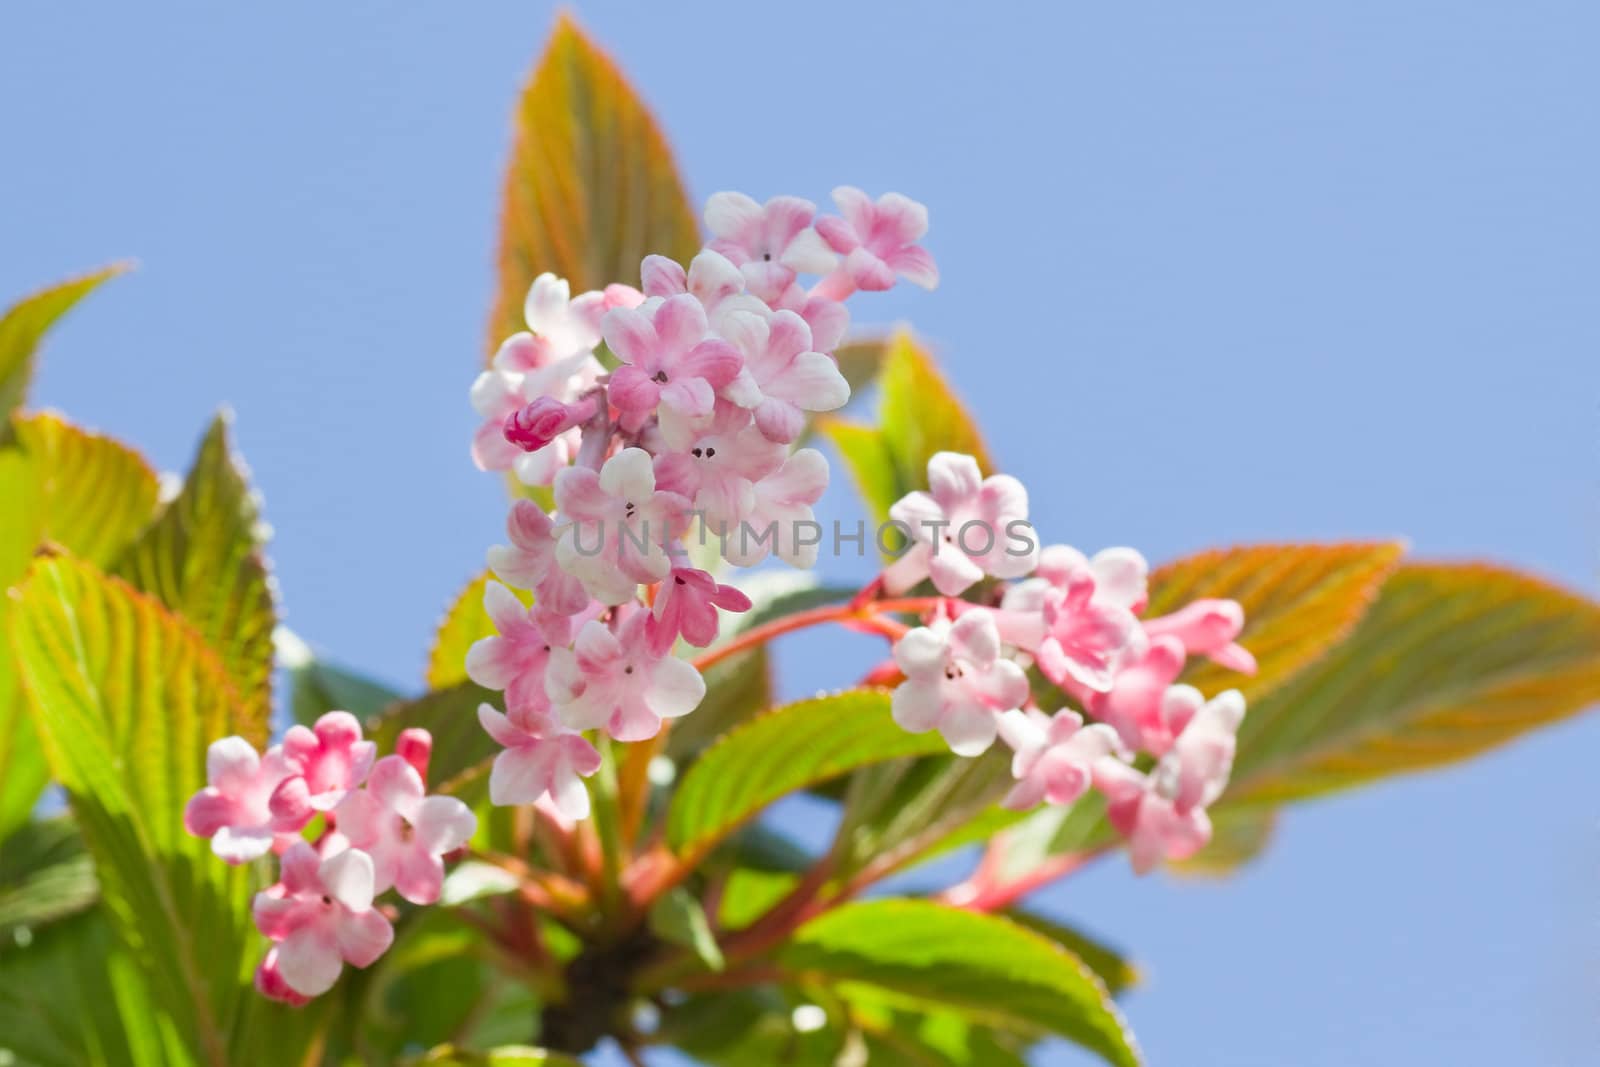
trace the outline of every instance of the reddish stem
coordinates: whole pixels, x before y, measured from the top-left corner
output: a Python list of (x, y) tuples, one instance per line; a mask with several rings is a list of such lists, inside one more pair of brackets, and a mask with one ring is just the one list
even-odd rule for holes
[(898, 639), (907, 629), (905, 624), (886, 616), (897, 613), (922, 613), (935, 610), (946, 601), (941, 597), (878, 600), (862, 604), (851, 602), (823, 606), (791, 614), (746, 631), (725, 644), (704, 652), (693, 661), (693, 665), (702, 671), (710, 666), (738, 653), (763, 644), (780, 635), (827, 623), (836, 623), (867, 632), (875, 632), (891, 639)]

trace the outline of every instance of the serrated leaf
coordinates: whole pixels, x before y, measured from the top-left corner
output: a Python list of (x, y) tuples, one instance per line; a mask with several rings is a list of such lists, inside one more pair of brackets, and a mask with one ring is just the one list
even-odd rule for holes
[[(150, 519), (156, 507), (159, 480), (140, 456), (109, 437), (84, 431), (51, 414), (12, 417), (12, 442), (0, 446), (0, 498), (8, 505), (0, 516), (0, 591), (20, 581), (40, 544), (49, 541), (97, 563), (109, 561)], [(49, 779), (42, 752), (22, 707), (10, 656), (0, 656), (0, 768), (0, 837), (25, 823)], [(8, 607), (0, 600), (0, 629)]]
[(21, 926), (33, 931), (44, 925), (83, 911), (95, 904), (99, 893), (92, 862), (74, 825), (69, 817), (60, 816), (28, 823), (0, 842), (0, 947), (13, 940), (13, 932)]
[(900, 757), (932, 754), (946, 748), (936, 733), (909, 734), (893, 722), (889, 713), (889, 693), (881, 690), (855, 690), (789, 704), (747, 721), (707, 750), (683, 778), (667, 812), (667, 837), (670, 847), (692, 864), (705, 856), (724, 837), (779, 797), (856, 769)]
[(249, 727), (222, 663), (195, 631), (155, 600), (77, 560), (58, 558), (39, 561), (17, 593), (10, 619), (10, 638), (31, 712), (54, 776), (66, 789), (73, 814), (94, 859), (108, 909), (173, 1031), (185, 1038), (195, 1061), (226, 1064), (225, 1029), (257, 951), (248, 916), (251, 871), (225, 865), (211, 856), (208, 843), (185, 834), (179, 816), (188, 797), (202, 786), (208, 742)]
[(1199, 659), (1190, 664), (1182, 679), (1211, 695), (1225, 688), (1238, 688), (1252, 701), (1279, 685), (1341, 641), (1361, 619), (1400, 560), (1405, 546), (1395, 542), (1353, 542), (1333, 544), (1264, 544), (1208, 551), (1161, 566), (1151, 574), (1147, 618), (1167, 614), (1200, 597), (1237, 599), (1245, 610), (1246, 625), (1238, 640), (1257, 658), (1259, 669), (1254, 676), (1243, 676)]
[(434, 738), (429, 772), (430, 790), (459, 796), (471, 803), (486, 789), (488, 762), (501, 750), (484, 731), (477, 718), (477, 708), (482, 702), (497, 703), (499, 696), (468, 681), (415, 698), (395, 703), (376, 716), (369, 717), (365, 724), (369, 736), (377, 743), (379, 751), (391, 751), (401, 730), (416, 727), (428, 729)]
[[(472, 580), (456, 596), (440, 621), (429, 654), (426, 681), (430, 689), (442, 689), (466, 681), (465, 659), (471, 645), (481, 639), (494, 636), (497, 632), (483, 605), (485, 585), (495, 577), (487, 571)], [(523, 603), (531, 605), (533, 595), (523, 590), (511, 590)]]
[(1539, 726), (1564, 718), (1600, 700), (1600, 604), (1514, 571), (1478, 564), (1411, 564), (1398, 569), (1352, 635), (1336, 650), (1251, 708), (1240, 731), (1239, 752), (1226, 803), (1262, 805), (1314, 796), (1387, 776), (1438, 766), (1473, 756)]
[(1069, 950), (1097, 975), (1113, 997), (1138, 984), (1141, 979), (1138, 969), (1118, 951), (1072, 925), (1026, 910), (1018, 908), (1000, 912), (1004, 917), (1042, 935)]
[(255, 495), (229, 441), (227, 414), (216, 416), (206, 431), (179, 494), (118, 560), (111, 572), (155, 597), (193, 626), (219, 655), (242, 701), (239, 732), (259, 746), (265, 742), (271, 709), (271, 682), (276, 608), (263, 550), (265, 536)]
[(487, 346), (491, 354), (505, 337), (524, 328), (523, 303), (535, 277), (546, 270), (568, 279), (574, 294), (619, 282), (638, 284), (641, 259), (649, 253), (664, 254), (686, 264), (701, 246), (697, 220), (658, 125), (615, 65), (566, 15), (562, 15), (520, 100), (514, 119), (515, 132), (507, 174), (499, 243), (499, 275)]
[(1099, 979), (1069, 951), (1040, 935), (999, 917), (964, 911), (926, 901), (889, 899), (849, 904), (807, 922), (776, 955), (779, 965), (799, 979), (868, 987), (901, 997), (912, 1011), (920, 1005), (953, 1009), (975, 1021), (1025, 1035), (1057, 1034), (1092, 1050), (1111, 1063), (1126, 1067), (1142, 1062), (1137, 1048)]
[(7, 309), (0, 319), (0, 441), (5, 440), (4, 422), (25, 400), (38, 348), (47, 331), (83, 298), (106, 280), (128, 269), (125, 264), (115, 264), (34, 293)]

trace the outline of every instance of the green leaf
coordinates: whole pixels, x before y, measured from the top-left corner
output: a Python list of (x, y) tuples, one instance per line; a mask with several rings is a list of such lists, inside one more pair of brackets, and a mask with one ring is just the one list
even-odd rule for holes
[(931, 754), (946, 749), (937, 733), (908, 734), (889, 718), (889, 693), (879, 690), (855, 690), (788, 704), (748, 721), (707, 750), (684, 776), (667, 812), (667, 840), (672, 848), (691, 863), (698, 861), (729, 833), (781, 796), (863, 767), (900, 757)]
[(112, 572), (142, 591), (151, 594), (190, 623), (219, 655), (242, 701), (240, 732), (258, 746), (265, 743), (271, 708), (271, 682), (276, 614), (272, 586), (263, 552), (266, 533), (247, 474), (231, 450), (228, 431), (230, 417), (225, 412), (214, 419), (203, 438), (179, 495), (116, 563)]
[(418, 726), (432, 733), (433, 742), (429, 774), (431, 791), (459, 796), (471, 804), (486, 790), (489, 761), (501, 750), (484, 731), (477, 718), (477, 708), (482, 703), (495, 703), (499, 695), (467, 681), (417, 698), (398, 702), (366, 721), (367, 732), (381, 751), (392, 751), (400, 731)]
[(28, 823), (0, 843), (0, 947), (11, 941), (18, 927), (34, 928), (86, 910), (94, 904), (99, 895), (92, 862), (70, 817), (60, 816)]
[(873, 519), (881, 523), (886, 519), (890, 505), (910, 491), (926, 487), (928, 459), (941, 450), (972, 454), (984, 471), (992, 473), (995, 469), (975, 422), (940, 372), (931, 354), (904, 330), (890, 339), (880, 375), (880, 405), (876, 428), (837, 418), (820, 420), (818, 426), (839, 450), (867, 504)]
[[(426, 682), (430, 689), (442, 689), (467, 681), (465, 662), (468, 650), (478, 640), (496, 635), (496, 630), (483, 605), (485, 587), (495, 576), (486, 571), (469, 582), (454, 599), (439, 623), (429, 655)], [(511, 590), (523, 603), (531, 606), (533, 594), (520, 590)]]
[(491, 354), (508, 335), (527, 328), (522, 316), (525, 298), (536, 275), (549, 271), (569, 280), (573, 294), (619, 282), (638, 284), (641, 259), (655, 252), (687, 264), (701, 244), (696, 217), (658, 125), (617, 68), (566, 15), (562, 15), (513, 116), (515, 132), (507, 174), (499, 240), (499, 275), (487, 346)]
[(1251, 708), (1241, 728), (1233, 781), (1223, 803), (1263, 805), (1315, 796), (1380, 778), (1463, 760), (1600, 701), (1600, 604), (1514, 571), (1478, 564), (1405, 565), (1389, 581), (1356, 630), (1340, 647)]
[(1137, 968), (1119, 952), (1075, 927), (1038, 914), (1018, 908), (1000, 912), (1005, 918), (1044, 936), (1067, 949), (1095, 973), (1111, 995), (1116, 996), (1139, 983), (1142, 978)]
[(726, 965), (723, 954), (711, 930), (706, 914), (699, 901), (685, 888), (679, 886), (657, 898), (651, 906), (649, 914), (650, 929), (666, 941), (688, 948), (712, 971), (722, 971)]
[(834, 353), (839, 369), (850, 386), (852, 401), (878, 380), (892, 347), (893, 340), (892, 336), (856, 337), (839, 346)]
[(290, 707), (295, 722), (310, 725), (324, 713), (333, 710), (347, 710), (363, 720), (406, 698), (387, 684), (316, 656), (298, 636), (280, 626), (274, 634), (278, 661), (288, 672), (290, 687)]
[(194, 1060), (226, 1064), (225, 1029), (258, 951), (249, 920), (250, 870), (217, 862), (205, 841), (186, 835), (179, 816), (188, 797), (204, 785), (205, 752), (210, 741), (251, 727), (222, 663), (195, 631), (154, 600), (80, 562), (61, 558), (40, 560), (17, 595), (10, 619), (11, 637), (32, 716), (54, 776), (66, 788), (72, 812), (90, 850), (110, 913), (172, 1029), (189, 1041)]
[(1257, 674), (1244, 677), (1199, 658), (1190, 664), (1182, 679), (1211, 695), (1225, 688), (1238, 688), (1253, 702), (1337, 645), (1360, 621), (1399, 562), (1405, 546), (1395, 542), (1329, 544), (1265, 544), (1209, 551), (1161, 566), (1151, 576), (1147, 618), (1167, 614), (1198, 598), (1230, 598), (1242, 603), (1247, 623), (1238, 640), (1258, 659)]
[(133, 1067), (175, 1067), (196, 1063), (169, 1020), (159, 1015), (124, 946), (117, 942), (104, 908), (95, 909), (30, 932), (23, 946), (0, 942), (0, 1061), (63, 1067), (110, 1065)]
[(888, 899), (849, 904), (806, 923), (778, 953), (778, 964), (798, 978), (848, 987), (858, 985), (903, 998), (908, 1009), (922, 1006), (952, 1008), (970, 1019), (1023, 1035), (1054, 1034), (1065, 1037), (1124, 1067), (1142, 1062), (1136, 1047), (1099, 979), (1071, 952), (1041, 935), (999, 917), (960, 910), (925, 901)]
[[(37, 350), (44, 336), (53, 325), (85, 296), (106, 280), (126, 270), (127, 264), (115, 264), (37, 292), (12, 306), (0, 318), (0, 426), (25, 400), (32, 373)], [(0, 428), (0, 440), (5, 432)]]
[[(156, 506), (158, 478), (140, 456), (110, 438), (82, 430), (51, 414), (14, 417), (8, 427), (13, 431), (11, 443), (0, 446), (0, 498), (9, 505), (0, 515), (0, 592), (22, 579), (38, 547), (47, 540), (98, 563), (107, 562), (148, 522)], [(23, 709), (10, 655), (0, 655), (0, 768), (0, 838), (9, 834), (26, 822), (49, 779), (41, 747)], [(0, 598), (0, 627), (2, 631), (9, 602)]]

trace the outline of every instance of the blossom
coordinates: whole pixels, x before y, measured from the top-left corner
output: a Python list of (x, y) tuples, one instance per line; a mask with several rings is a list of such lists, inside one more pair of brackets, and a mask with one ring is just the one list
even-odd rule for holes
[(740, 192), (721, 192), (709, 197), (704, 214), (706, 225), (715, 237), (708, 245), (741, 270), (751, 291), (769, 302), (794, 282), (797, 273), (824, 274), (833, 268), (838, 258), (811, 226), (817, 208), (809, 201), (793, 196), (777, 196), (761, 205)]
[(851, 289), (886, 290), (893, 286), (896, 274), (927, 290), (938, 285), (938, 269), (933, 257), (916, 243), (928, 232), (928, 218), (925, 206), (897, 193), (887, 193), (874, 202), (858, 188), (842, 186), (833, 190), (833, 198), (843, 217), (827, 217), (817, 220), (816, 230), (833, 251), (846, 257), (838, 270), (823, 281), (821, 288), (828, 296), (846, 296)]
[(916, 543), (885, 576), (891, 592), (904, 590), (929, 575), (940, 594), (956, 597), (987, 574), (999, 578), (1018, 578), (1034, 568), (1039, 552), (1028, 522), (1028, 492), (1018, 480), (1005, 474), (982, 478), (976, 459), (960, 453), (938, 452), (927, 463), (929, 491), (911, 491), (889, 509), (891, 518), (905, 525)]
[(279, 948), (275, 945), (270, 948), (257, 969), (254, 979), (254, 985), (258, 993), (267, 998), (297, 1007), (309, 1003), (310, 998), (297, 993), (282, 976), (279, 960)]
[(513, 503), (507, 519), (507, 534), (511, 546), (492, 546), (488, 552), (488, 564), (498, 578), (508, 586), (535, 592), (539, 603), (553, 612), (575, 614), (583, 610), (590, 600), (580, 581), (555, 565), (556, 545), (555, 522), (532, 500), (520, 499)]
[(718, 631), (717, 608), (738, 612), (748, 611), (753, 606), (748, 596), (730, 585), (720, 584), (706, 571), (678, 565), (661, 585), (654, 602), (647, 630), (651, 650), (665, 655), (679, 636), (695, 647), (705, 647), (715, 639)]
[(647, 301), (640, 311), (653, 311), (670, 298), (686, 294), (696, 298), (710, 322), (717, 322), (726, 306), (740, 306), (733, 302), (745, 292), (745, 277), (735, 265), (716, 251), (705, 248), (691, 260), (688, 269), (668, 257), (657, 255), (645, 256), (641, 266), (642, 282)]
[(1096, 585), (1092, 573), (1084, 567), (1071, 573), (1064, 590), (1052, 588), (1045, 594), (1043, 608), (1044, 634), (1035, 653), (1040, 670), (1055, 684), (1070, 687), (1075, 683), (1095, 692), (1105, 692), (1113, 686), (1113, 668), (1117, 656), (1128, 644), (1137, 630), (1137, 618), (1125, 608), (1095, 598)]
[(791, 285), (768, 305), (773, 310), (788, 310), (799, 314), (812, 332), (812, 347), (816, 351), (832, 354), (843, 340), (850, 321), (849, 309), (841, 302), (805, 289), (797, 283)]
[(414, 727), (402, 730), (396, 739), (394, 754), (405, 760), (416, 772), (423, 781), (427, 780), (432, 748), (432, 736), (428, 730)]
[(1095, 584), (1094, 598), (1101, 603), (1114, 605), (1136, 613), (1143, 611), (1148, 598), (1147, 585), (1149, 565), (1141, 553), (1129, 547), (1115, 547), (1103, 549), (1088, 559), (1076, 549), (1066, 545), (1051, 545), (1041, 550), (1035, 572), (1036, 577), (1027, 579), (1018, 586), (1041, 582), (1065, 591), (1074, 573), (1085, 569), (1093, 576)]
[(779, 470), (785, 461), (785, 447), (766, 438), (751, 420), (750, 413), (728, 401), (717, 402), (709, 419), (672, 424), (662, 428), (662, 449), (656, 456), (653, 466), (658, 488), (689, 498), (697, 515), (712, 530), (731, 529), (751, 514), (756, 504), (755, 483)]
[(373, 908), (374, 870), (371, 856), (351, 848), (323, 859), (310, 844), (298, 840), (282, 855), (279, 883), (255, 895), (252, 914), (260, 932), (276, 943), (274, 965), (267, 979), (270, 986), (278, 979), (298, 996), (314, 997), (332, 988), (345, 963), (364, 968), (381, 956), (393, 942), (393, 928), (381, 912)]
[(606, 461), (599, 473), (586, 468), (567, 468), (555, 480), (555, 498), (560, 512), (572, 522), (561, 531), (556, 548), (556, 560), (561, 569), (579, 579), (592, 597), (610, 605), (632, 600), (638, 584), (659, 581), (671, 568), (663, 543), (682, 530), (690, 502), (679, 494), (657, 490), (650, 454), (639, 448), (625, 448)]
[(1013, 749), (1012, 774), (1019, 781), (1001, 801), (1004, 807), (1025, 811), (1043, 801), (1062, 806), (1073, 804), (1090, 786), (1095, 762), (1122, 750), (1115, 730), (1102, 723), (1085, 726), (1081, 714), (1063, 709), (1051, 717), (1034, 708), (1027, 711), (1011, 710), (999, 715), (997, 721), (1001, 738)]
[(739, 372), (742, 357), (727, 341), (709, 335), (706, 312), (699, 300), (689, 295), (667, 297), (652, 313), (639, 309), (616, 309), (606, 314), (602, 324), (606, 340), (623, 365), (613, 372), (608, 389), (609, 401), (624, 414), (624, 424), (637, 426), (660, 405), (685, 418), (710, 414), (716, 391), (728, 385)]
[(183, 817), (185, 829), (194, 836), (211, 838), (213, 852), (228, 863), (239, 864), (265, 854), (276, 843), (285, 846), (293, 839), (292, 827), (276, 826), (269, 802), (274, 790), (297, 768), (285, 758), (280, 746), (271, 747), (263, 758), (246, 739), (234, 735), (211, 743), (207, 751), (207, 786), (195, 794), (186, 805)]
[(1176, 731), (1168, 714), (1168, 694), (1186, 662), (1182, 644), (1172, 637), (1159, 637), (1152, 640), (1140, 640), (1131, 644), (1118, 659), (1109, 690), (1097, 692), (1091, 690), (1083, 696), (1087, 709), (1096, 719), (1111, 725), (1126, 744), (1159, 756), (1169, 749)]
[(893, 693), (891, 709), (895, 722), (914, 734), (937, 728), (956, 754), (970, 757), (981, 753), (993, 742), (997, 731), (997, 715), (1020, 708), (1030, 697), (1027, 679), (1020, 665), (1002, 656), (1000, 638), (991, 612), (973, 609), (952, 622), (942, 616), (926, 626), (910, 630), (894, 645), (893, 658), (907, 678)]
[(443, 855), (465, 845), (476, 828), (476, 817), (460, 799), (448, 796), (427, 796), (422, 777), (401, 755), (389, 755), (377, 761), (365, 789), (349, 794), (336, 810), (337, 825), (352, 847), (370, 855), (374, 891), (381, 892), (393, 885), (401, 897), (415, 904), (430, 904), (438, 900), (444, 877)]
[(649, 613), (641, 609), (629, 611), (615, 632), (596, 619), (583, 624), (572, 649), (553, 649), (546, 673), (548, 694), (562, 723), (574, 730), (602, 728), (618, 741), (645, 740), (658, 734), (663, 719), (683, 716), (697, 707), (705, 693), (705, 682), (691, 663), (652, 651), (646, 632)]
[(330, 711), (319, 717), (311, 729), (301, 725), (291, 726), (285, 735), (282, 745), (284, 755), (298, 770), (280, 784), (270, 800), (273, 813), (281, 821), (303, 827), (316, 813), (332, 811), (352, 791), (364, 781), (376, 757), (375, 742), (363, 740), (360, 722), (348, 711)]
[(547, 797), (561, 815), (570, 821), (586, 818), (590, 811), (590, 797), (581, 779), (595, 773), (601, 767), (600, 753), (578, 732), (566, 730), (548, 718), (531, 723), (532, 728), (521, 727), (486, 703), (479, 706), (478, 719), (491, 738), (505, 749), (494, 759), (489, 784), (491, 802), (497, 805), (533, 804)]
[(1257, 665), (1254, 656), (1235, 641), (1244, 626), (1243, 607), (1237, 601), (1221, 599), (1202, 599), (1191, 602), (1172, 614), (1147, 620), (1143, 624), (1146, 632), (1153, 636), (1169, 635), (1180, 641), (1190, 655), (1205, 655), (1225, 668), (1247, 674), (1255, 673)]
[(754, 410), (756, 425), (770, 441), (789, 443), (799, 436), (804, 424), (804, 412), (831, 411), (843, 406), (850, 398), (850, 388), (832, 357), (812, 349), (811, 329), (799, 314), (785, 310), (763, 313), (740, 310), (730, 312), (722, 326), (723, 335), (741, 352), (745, 365), (726, 393), (740, 406)]
[(548, 710), (549, 704), (544, 688), (544, 675), (551, 648), (570, 643), (574, 625), (571, 618), (538, 605), (526, 607), (502, 584), (492, 581), (485, 584), (484, 609), (497, 631), (497, 635), (479, 639), (469, 648), (465, 665), (468, 677), (482, 687), (506, 692), (507, 707), (517, 712), (541, 713)]
[(1221, 796), (1230, 774), (1236, 745), (1235, 735), (1245, 713), (1245, 700), (1237, 690), (1226, 691), (1194, 711), (1171, 749), (1147, 775), (1116, 759), (1102, 759), (1094, 767), (1094, 784), (1106, 795), (1108, 820), (1128, 840), (1132, 865), (1137, 873), (1145, 873), (1161, 860), (1182, 860), (1191, 857), (1209, 842), (1213, 830), (1205, 808)]
[(813, 508), (828, 485), (828, 465), (824, 456), (815, 449), (805, 448), (793, 452), (779, 469), (755, 483), (753, 508), (737, 530), (723, 538), (720, 546), (724, 560), (739, 566), (752, 566), (771, 554), (795, 567), (808, 568), (815, 565), (821, 540), (821, 527), (815, 521)]

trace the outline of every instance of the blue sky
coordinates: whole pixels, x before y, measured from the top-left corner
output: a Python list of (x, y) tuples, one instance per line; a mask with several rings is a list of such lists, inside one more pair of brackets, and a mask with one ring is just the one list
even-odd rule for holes
[[(1585, 4), (1212, 4), (1131, 10), (1038, 4), (910, 5), (583, 5), (578, 15), (619, 57), (662, 118), (697, 198), (721, 188), (824, 198), (838, 182), (906, 192), (930, 205), (943, 286), (858, 304), (859, 321), (909, 320), (937, 345), (1005, 467), (1031, 484), (1039, 528), (1087, 549), (1129, 542), (1157, 561), (1216, 543), (1405, 534), (1420, 556), (1509, 560), (1593, 593), (1596, 557), (1600, 153), (1593, 132), (1600, 10)], [(143, 267), (97, 295), (55, 335), (35, 399), (140, 444), (160, 467), (182, 467), (212, 407), (232, 404), (242, 447), (264, 492), (290, 625), (348, 662), (408, 683), (418, 679), (433, 620), (499, 533), (501, 494), (467, 463), (467, 386), (480, 358), (510, 104), (553, 17), (545, 4), (99, 5), (33, 3), (11, 10), (0, 43), (0, 294), (13, 294), (115, 257), (137, 256)], [(1581, 1063), (1600, 1045), (1600, 806), (1591, 787), (1600, 720), (1589, 715), (1465, 766), (1293, 810), (1269, 856), (1223, 885), (1135, 879), (1113, 862), (1045, 892), (1035, 902), (1125, 945), (1149, 976), (1125, 1007), (1155, 1064)], [(792, 692), (842, 681), (835, 637), (798, 643), (782, 660)], [(1080, 1062), (1053, 1048), (1040, 1062)]]

